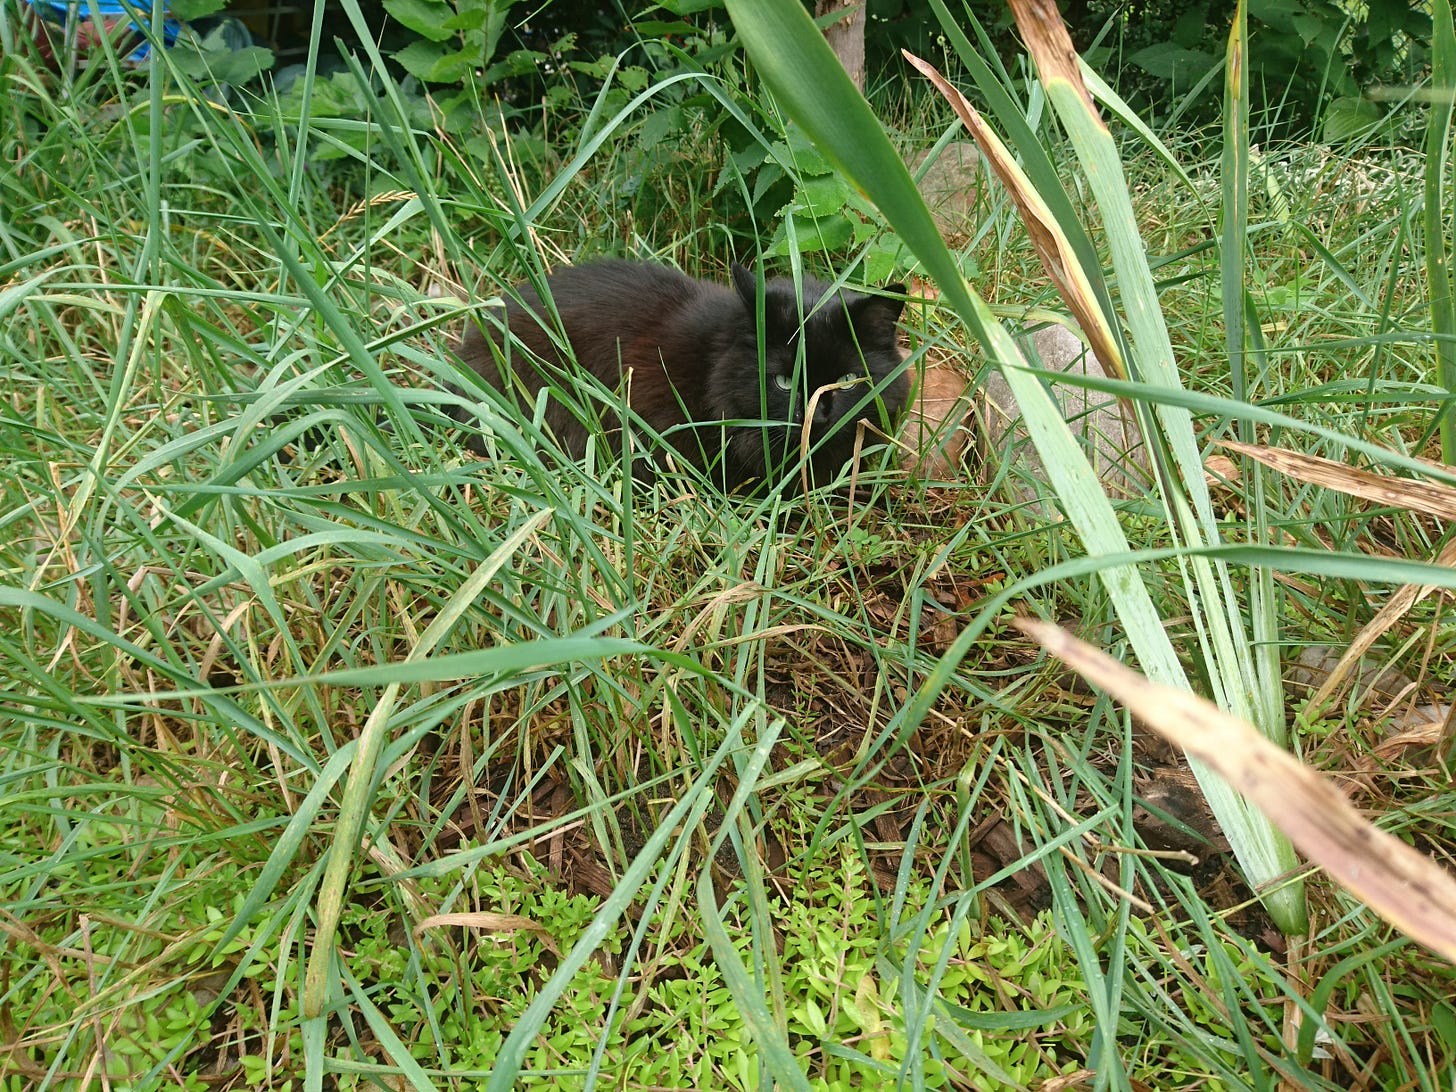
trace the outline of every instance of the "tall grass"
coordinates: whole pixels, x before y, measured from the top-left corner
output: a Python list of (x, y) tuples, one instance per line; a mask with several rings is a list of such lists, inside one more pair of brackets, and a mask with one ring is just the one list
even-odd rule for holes
[[(539, 424), (481, 390), (456, 395), (449, 339), (505, 289), (555, 263), (605, 251), (669, 257), (694, 273), (720, 276), (735, 236), (714, 218), (725, 153), (687, 136), (653, 219), (604, 194), (635, 152), (635, 126), (689, 85), (769, 149), (785, 135), (777, 103), (731, 73), (665, 76), (634, 96), (601, 95), (561, 120), (572, 144), (519, 156), (508, 133), (465, 145), (438, 131), (385, 75), (369, 117), (328, 119), (268, 97), (222, 109), (165, 64), (138, 76), (103, 51), (66, 86), (20, 46), (0, 59), (0, 294), (4, 480), (0, 519), (0, 870), (5, 1087), (387, 1085), (762, 1087), (1025, 1087), (1087, 1068), (1104, 1084), (1343, 1087), (1367, 1064), (1392, 1085), (1434, 1087), (1449, 1008), (1439, 974), (1338, 891), (1314, 886), (1309, 939), (1289, 954), (1234, 897), (1210, 893), (1227, 875), (1174, 872), (1141, 846), (1148, 745), (1121, 714), (1048, 669), (985, 608), (999, 595), (1119, 640), (1089, 541), (968, 479), (928, 484), (866, 465), (866, 497), (726, 499), (689, 473), (637, 484), (604, 443), (579, 465), (553, 455)], [(1431, 359), (1404, 322), (1408, 166), (1288, 156), (1264, 162), (1322, 248), (1314, 256), (1293, 227), (1252, 235), (1265, 301), (1307, 290), (1315, 303), (1286, 310), (1259, 426), (1319, 423), (1325, 450), (1416, 443)], [(1140, 218), (1167, 217), (1163, 291), (1180, 360), (1196, 361), (1220, 323), (1208, 292), (1207, 214), (1155, 160), (1136, 160)], [(1437, 528), (1276, 480), (1267, 484), (1273, 533), (1354, 552), (1378, 536), (1405, 557), (1429, 557)], [(1135, 502), (1116, 509), (1151, 601), (1178, 646), (1194, 633), (1155, 511)], [(1286, 572), (1286, 610), (1320, 640), (1345, 641), (1365, 615), (1365, 587), (1344, 572), (1319, 582)], [(1008, 305), (1049, 302), (1010, 210), (988, 197), (974, 234)], [(1449, 790), (1409, 769), (1381, 795), (1393, 827), (1445, 847)], [(912, 307), (916, 353), (975, 369), (965, 325), (948, 308)], [(1369, 762), (1375, 740), (1352, 714), (1299, 741), (1316, 762)], [(1378, 178), (1357, 231), (1319, 218), (1346, 176)], [(1451, 637), (1428, 605), (1403, 664), (1450, 665)], [(1210, 367), (1188, 377), (1195, 411), (1237, 416), (1226, 375)], [(490, 458), (470, 458), (437, 410), (459, 405), (490, 436)], [(933, 106), (934, 124), (901, 139), (929, 146), (951, 120)], [(1374, 1004), (1382, 1022), (1346, 1021)]]

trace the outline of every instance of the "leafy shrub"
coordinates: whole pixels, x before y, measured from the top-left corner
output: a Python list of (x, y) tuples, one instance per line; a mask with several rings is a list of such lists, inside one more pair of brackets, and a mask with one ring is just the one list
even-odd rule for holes
[[(1334, 0), (1251, 0), (1250, 79), (1256, 103), (1262, 99), (1268, 121), (1277, 121), (1276, 130), (1291, 136), (1319, 126), (1325, 139), (1339, 139), (1381, 119), (1381, 110), (1364, 94), (1375, 85), (1414, 83), (1428, 62), (1431, 17), (1405, 0), (1373, 0), (1368, 5), (1350, 6)], [(1131, 62), (1175, 92), (1189, 92), (1200, 77), (1220, 66), (1233, 5), (1225, 0), (1210, 0), (1199, 6), (1171, 3), (1149, 19), (1129, 20), (1117, 28)], [(1212, 80), (1201, 91), (1206, 106), (1217, 107), (1223, 81)], [(1147, 105), (1158, 105), (1151, 94)]]

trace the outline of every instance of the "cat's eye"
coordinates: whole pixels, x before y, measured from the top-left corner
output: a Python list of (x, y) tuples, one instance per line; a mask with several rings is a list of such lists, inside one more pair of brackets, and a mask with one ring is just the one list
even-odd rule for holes
[(864, 377), (855, 373), (848, 373), (838, 378), (837, 385), (844, 387), (849, 387), (859, 382)]
[(778, 374), (773, 377), (774, 384), (779, 390), (787, 392), (793, 388), (793, 383), (791, 377), (783, 374)]

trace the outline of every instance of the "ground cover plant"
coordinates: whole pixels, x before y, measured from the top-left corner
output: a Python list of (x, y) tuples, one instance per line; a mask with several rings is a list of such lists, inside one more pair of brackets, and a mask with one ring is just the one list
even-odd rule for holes
[[(1208, 471), (1206, 511), (1176, 512), (1177, 487), (1108, 502), (1079, 494), (1069, 458), (1032, 499), (1010, 487), (1003, 460), (915, 473), (897, 449), (869, 450), (850, 489), (727, 499), (691, 472), (635, 482), (605, 440), (578, 464), (554, 457), (539, 424), (481, 390), (454, 394), (449, 339), (505, 285), (596, 253), (637, 255), (721, 279), (731, 258), (873, 283), (917, 278), (905, 324), (910, 366), (975, 376), (1012, 361), (977, 323), (1067, 312), (1003, 187), (984, 181), (948, 248), (988, 311), (968, 321), (894, 194), (841, 147), (753, 44), (776, 5), (741, 5), (742, 52), (578, 85), (538, 129), (479, 104), (496, 125), (463, 139), (366, 49), (339, 74), (223, 106), (168, 61), (138, 73), (101, 47), (67, 81), (28, 49), (7, 6), (0, 101), (0, 458), (0, 1082), (8, 1088), (566, 1087), (669, 1088), (1450, 1087), (1456, 1039), (1450, 968), (1258, 831), (1233, 853), (1181, 757), (1019, 635), (1010, 609), (1057, 621), (1155, 675), (1158, 653), (1127, 612), (1134, 586), (1195, 691), (1231, 691), (1386, 828), (1443, 863), (1452, 847), (1449, 731), (1438, 723), (1453, 669), (1448, 536), (1439, 501), (1443, 382), (1425, 258), (1450, 197), (1428, 177), (1432, 150), (1380, 144), (1255, 146), (1248, 132), (1149, 135), (1117, 121), (1130, 223), (1076, 164), (1080, 136), (1038, 79), (974, 61), (975, 22), (946, 15), (951, 51), (935, 59), (1011, 138), (1029, 175), (1068, 179), (1055, 211), (1127, 347), (1145, 348), (1152, 300), (1183, 394), (1144, 369), (1122, 387), (1157, 436), (1188, 411), (1164, 473), (1193, 497)], [(1257, 464), (1223, 441), (1292, 449), (1419, 484), (1432, 506), (1372, 501)], [(963, 133), (929, 82), (910, 103), (876, 102), (890, 141), (905, 159)], [(1363, 674), (1318, 704), (1295, 683), (1306, 650), (1357, 648)], [(465, 404), (493, 447), (477, 460), (436, 411)], [(1148, 254), (1150, 297), (1122, 264), (1130, 246)]]

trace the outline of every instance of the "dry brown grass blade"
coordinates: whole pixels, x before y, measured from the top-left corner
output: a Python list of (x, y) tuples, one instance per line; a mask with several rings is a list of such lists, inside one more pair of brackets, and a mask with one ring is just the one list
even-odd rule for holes
[(1043, 82), (1062, 79), (1078, 91), (1091, 115), (1100, 120), (1100, 116), (1081, 76), (1077, 53), (1055, 0), (1009, 0), (1015, 20)]
[(1245, 455), (1289, 477), (1381, 504), (1422, 513), (1446, 520), (1456, 520), (1456, 488), (1438, 483), (1395, 478), (1349, 467), (1333, 460), (1289, 450), (1225, 440), (1220, 446)]
[[(1225, 440), (1221, 446), (1261, 463), (1290, 478), (1381, 504), (1448, 520), (1456, 519), (1456, 489), (1440, 483), (1396, 478), (1356, 469), (1330, 459), (1289, 450)], [(1329, 700), (1376, 641), (1401, 620), (1415, 604), (1434, 590), (1431, 586), (1407, 585), (1399, 589), (1349, 646), (1309, 702), (1312, 709), (1318, 709)], [(1456, 543), (1449, 543), (1436, 560), (1438, 565), (1456, 566)]]
[(452, 912), (435, 914), (420, 921), (411, 931), (417, 939), (432, 930), (457, 926), (503, 934), (515, 932), (529, 932), (536, 935), (544, 948), (559, 957), (562, 952), (549, 929), (530, 918), (514, 914), (494, 912)]
[[(1411, 608), (1434, 590), (1434, 586), (1405, 585), (1395, 591), (1387, 604), (1375, 615), (1341, 656), (1309, 703), (1310, 710), (1318, 710), (1329, 699), (1378, 639), (1405, 617)], [(1437, 564), (1456, 568), (1456, 539), (1445, 547), (1437, 558)]]
[(908, 62), (924, 75), (951, 105), (1014, 202), (1041, 261), (1107, 374), (1126, 379), (1126, 373), (1120, 353), (1090, 285), (1065, 234), (1060, 228), (1050, 210), (1009, 151), (960, 92), (948, 82), (932, 65), (907, 51), (902, 51)]
[(1023, 617), (1014, 623), (1058, 659), (1107, 692), (1162, 735), (1211, 767), (1265, 814), (1288, 836), (1297, 848), (1392, 925), (1451, 961), (1456, 963), (1456, 879), (1405, 843), (1374, 826), (1326, 779), (1265, 738), (1257, 729), (1192, 693), (1157, 685), (1053, 624)]

